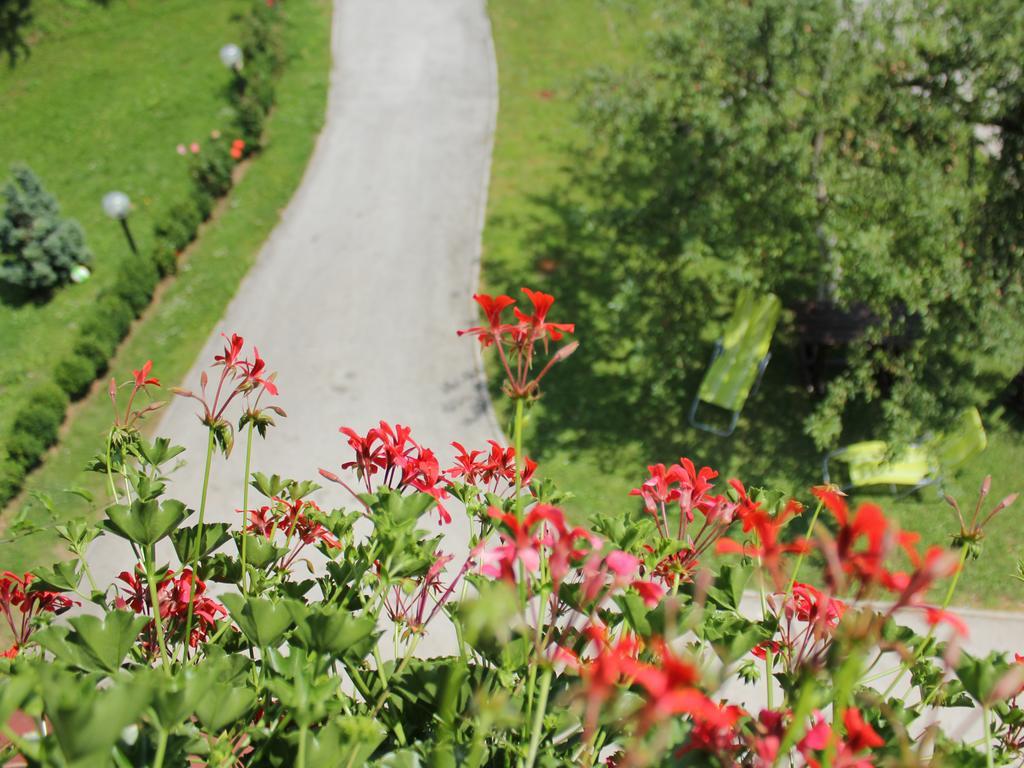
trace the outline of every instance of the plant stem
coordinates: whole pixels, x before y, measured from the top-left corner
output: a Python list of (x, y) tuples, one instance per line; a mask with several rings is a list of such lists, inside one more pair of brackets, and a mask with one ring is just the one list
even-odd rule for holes
[(298, 752), (296, 760), (296, 764), (297, 768), (306, 768), (306, 741), (308, 726), (304, 724), (300, 726), (299, 733), (299, 739)]
[[(414, 634), (414, 636), (405, 656), (397, 668), (392, 674), (389, 682), (398, 678), (404, 670), (412, 657), (419, 642), (422, 637), (421, 633)], [(373, 710), (370, 715), (371, 718), (375, 718), (386, 701), (389, 691), (386, 687), (379, 696)]]
[(154, 571), (155, 545), (150, 544), (145, 551), (145, 564), (146, 576), (149, 588), (151, 606), (156, 633), (158, 646), (165, 673), (170, 676), (171, 671), (167, 655), (164, 631), (160, 610), (158, 588)]
[[(905, 672), (919, 659), (922, 652), (934, 635), (936, 625), (932, 624), (929, 628), (924, 640), (909, 660), (902, 663), (897, 674), (881, 696), (883, 701), (890, 694)], [(958, 567), (947, 590), (941, 609), (944, 612), (950, 605), (968, 554), (968, 548), (966, 544), (962, 546)], [(922, 708), (930, 703), (940, 686), (936, 685), (922, 702)]]
[(253, 422), (251, 418), (248, 423), (246, 453), (243, 481), (242, 528), (242, 541), (240, 553), (241, 565), (241, 584), (243, 592), (247, 591), (246, 549), (247, 539), (246, 533), (248, 525), (248, 504), (249, 482), (253, 437)]
[(162, 768), (166, 751), (168, 739), (168, 732), (164, 729), (160, 729), (156, 753), (153, 764), (153, 768)]
[(187, 609), (182, 659), (187, 660), (190, 641), (194, 606), (196, 571), (202, 540), (205, 518), (205, 512), (214, 445), (214, 429), (208, 428), (208, 439), (197, 529), (195, 543), (189, 565), (192, 572), (189, 589), (189, 597)]
[[(772, 671), (774, 664), (774, 656), (771, 650), (767, 649), (765, 656), (766, 703), (769, 710), (773, 708), (773, 701), (774, 695), (772, 681)], [(762, 614), (762, 620), (766, 620), (768, 615), (764, 581), (764, 574), (760, 567), (760, 558), (758, 558), (759, 572), (759, 595)]]
[(515, 406), (514, 429), (514, 448), (515, 454), (514, 458), (515, 476), (515, 493), (517, 517), (521, 517), (521, 511), (522, 505), (520, 496), (522, 485), (522, 476), (524, 465), (522, 458), (522, 431), (524, 412), (524, 398), (517, 398)]
[[(791, 593), (795, 585), (801, 567), (805, 557), (805, 552), (801, 551), (798, 556), (784, 599), (784, 603)], [(819, 500), (808, 528), (806, 538), (810, 539), (813, 534), (815, 526), (823, 506), (823, 502)]]
[(525, 768), (533, 768), (537, 756), (543, 723), (543, 718), (545, 714), (552, 676), (552, 667), (546, 667), (541, 682), (538, 702), (534, 714), (530, 740)]
[(982, 709), (985, 747), (986, 757), (986, 764), (987, 768), (994, 768), (994, 763), (992, 749), (989, 712), (988, 705), (983, 705)]

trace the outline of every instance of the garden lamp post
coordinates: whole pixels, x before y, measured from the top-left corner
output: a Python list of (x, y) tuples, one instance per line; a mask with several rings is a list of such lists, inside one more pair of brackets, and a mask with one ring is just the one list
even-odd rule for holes
[(125, 193), (118, 191), (110, 191), (102, 197), (102, 207), (107, 216), (120, 222), (132, 253), (138, 256), (138, 251), (127, 222), (127, 218), (130, 212), (131, 202), (129, 198)]
[(227, 67), (237, 73), (242, 69), (244, 62), (243, 52), (239, 46), (233, 43), (228, 43), (220, 48), (219, 55), (221, 62)]

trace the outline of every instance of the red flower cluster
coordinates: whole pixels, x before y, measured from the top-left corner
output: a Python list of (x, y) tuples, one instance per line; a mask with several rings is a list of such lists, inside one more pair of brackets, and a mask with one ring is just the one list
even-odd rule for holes
[(773, 515), (762, 507), (761, 503), (751, 500), (743, 485), (737, 479), (729, 481), (738, 494), (740, 503), (737, 513), (742, 523), (743, 533), (755, 532), (757, 540), (756, 545), (725, 538), (718, 541), (716, 548), (717, 553), (737, 553), (757, 558), (762, 566), (772, 576), (777, 588), (781, 591), (784, 579), (782, 558), (785, 553), (804, 553), (810, 550), (810, 544), (802, 538), (788, 543), (782, 541), (780, 534), (782, 529), (792, 517), (801, 513), (804, 508), (797, 502), (791, 499), (780, 513)]
[[(930, 547), (922, 558), (916, 547), (919, 534), (901, 531), (888, 520), (880, 508), (873, 504), (862, 504), (852, 516), (843, 497), (832, 489), (817, 486), (813, 491), (834, 516), (839, 527), (834, 540), (825, 538), (822, 545), (828, 567), (825, 574), (827, 585), (835, 592), (842, 592), (851, 580), (857, 596), (862, 598), (879, 587), (895, 594), (897, 607), (920, 606), (922, 597), (934, 581), (954, 573), (957, 567), (956, 556), (940, 547)], [(898, 549), (905, 553), (915, 570), (909, 573), (887, 569), (886, 559)]]
[(6, 620), (14, 642), (2, 655), (7, 658), (13, 658), (21, 647), (25, 645), (35, 628), (34, 619), (42, 613), (61, 614), (74, 604), (69, 598), (51, 591), (30, 589), (30, 584), (33, 578), (32, 573), (26, 573), (20, 577), (9, 571), (4, 571), (0, 576), (0, 608)]
[[(458, 452), (455, 458), (455, 464), (443, 472), (451, 481), (460, 480), (471, 485), (489, 485), (492, 492), (498, 493), (500, 482), (504, 481), (510, 489), (515, 487), (516, 481), (515, 451), (514, 447), (503, 447), (495, 441), (489, 439), (490, 453), (480, 450), (468, 451), (459, 441), (451, 444)], [(521, 483), (524, 487), (528, 485), (535, 472), (537, 463), (524, 456), (524, 468)]]
[(767, 598), (770, 608), (779, 621), (778, 627), (779, 639), (767, 641), (758, 645), (753, 651), (755, 656), (764, 659), (768, 650), (777, 655), (791, 671), (805, 665), (821, 666), (826, 661), (833, 633), (846, 610), (846, 603), (831, 597), (805, 583), (795, 582), (789, 594), (773, 595)]
[(125, 387), (130, 383), (132, 387), (123, 415), (118, 411), (117, 396), (119, 386), (114, 378), (111, 378), (108, 389), (108, 393), (114, 410), (114, 420), (115, 428), (131, 428), (139, 420), (147, 414), (160, 408), (164, 403), (152, 403), (141, 409), (132, 410), (139, 391), (149, 394), (148, 386), (160, 387), (160, 380), (150, 375), (153, 363), (148, 359), (139, 370), (133, 370), (133, 377), (131, 382), (126, 382)]
[(244, 155), (245, 143), (244, 139), (238, 138), (233, 141), (229, 152), (230, 156), (236, 161), (240, 161)]
[(321, 543), (329, 548), (340, 549), (342, 544), (333, 533), (311, 515), (318, 516), (323, 515), (322, 511), (314, 501), (301, 499), (290, 501), (274, 497), (272, 506), (265, 505), (256, 509), (249, 510), (247, 516), (249, 521), (246, 531), (251, 534), (258, 535), (272, 541), (277, 533), (283, 534), (285, 551), (278, 562), (278, 568), (287, 571), (304, 549), (310, 544)]
[[(655, 565), (654, 574), (666, 584), (689, 582), (703, 556), (727, 530), (735, 518), (739, 505), (723, 495), (715, 495), (713, 481), (719, 474), (709, 467), (703, 467), (698, 471), (691, 460), (685, 457), (667, 469), (662, 463), (648, 466), (649, 477), (640, 487), (632, 490), (629, 495), (641, 497), (646, 510), (654, 520), (659, 534), (664, 539), (675, 539), (685, 543)], [(700, 526), (694, 526), (696, 518), (695, 512), (701, 513)], [(656, 551), (654, 547), (646, 544), (645, 549), (652, 554)]]
[[(218, 617), (227, 615), (226, 609), (212, 598), (205, 596), (206, 586), (202, 580), (195, 579), (193, 588), (193, 575), (191, 569), (185, 568), (175, 578), (174, 571), (168, 571), (158, 585), (158, 598), (159, 612), (166, 636), (170, 640), (183, 641), (190, 589), (194, 589), (193, 608), (194, 621), (188, 643), (193, 648), (206, 639)], [(116, 578), (126, 586), (119, 587), (123, 594), (116, 599), (115, 604), (118, 609), (129, 608), (136, 613), (153, 616), (149, 590), (145, 580), (144, 570), (140, 563), (133, 574), (123, 570)], [(148, 639), (144, 643), (151, 654), (155, 654), (156, 644), (155, 624), (151, 621), (144, 630)]]
[[(363, 482), (368, 492), (374, 492), (372, 477), (381, 474), (377, 487), (385, 487), (400, 491), (409, 488), (431, 495), (437, 502), (439, 521), (446, 524), (451, 522), (451, 517), (441, 502), (448, 496), (446, 488), (441, 483), (443, 479), (437, 459), (433, 451), (422, 446), (410, 437), (411, 429), (397, 423), (394, 428), (384, 420), (378, 426), (370, 429), (364, 436), (349, 427), (342, 427), (338, 430), (348, 437), (348, 443), (355, 453), (355, 459), (340, 465), (343, 470), (354, 469), (359, 480)], [(328, 480), (347, 486), (337, 474), (321, 468), (319, 473)]]
[[(267, 423), (273, 423), (259, 408), (259, 402), (265, 392), (273, 396), (279, 393), (275, 382), (276, 374), (267, 372), (266, 363), (254, 346), (252, 360), (242, 357), (245, 342), (243, 337), (233, 334), (229, 337), (221, 333), (227, 342), (221, 354), (215, 355), (212, 367), (222, 369), (211, 399), (207, 392), (209, 377), (205, 371), (200, 375), (200, 395), (178, 387), (173, 390), (175, 394), (197, 400), (203, 408), (199, 417), (201, 422), (214, 431), (215, 436), (225, 453), (229, 453), (233, 444), (233, 427), (223, 416), (231, 402), (240, 395), (247, 399), (246, 413), (242, 421), (253, 420), (263, 435)], [(275, 406), (266, 408), (280, 416), (286, 415), (283, 410)]]
[[(554, 296), (523, 287), (522, 290), (530, 300), (532, 307), (530, 314), (523, 313), (515, 304), (515, 300), (505, 294), (495, 297), (484, 294), (474, 295), (474, 299), (483, 310), (488, 324), (458, 331), (458, 335), (476, 335), (483, 348), (496, 346), (506, 377), (505, 392), (515, 399), (538, 397), (539, 383), (553, 365), (571, 355), (578, 346), (578, 341), (559, 348), (536, 376), (531, 376), (534, 364), (536, 343), (542, 342), (547, 353), (550, 341), (561, 341), (566, 333), (574, 333), (574, 324), (548, 322), (547, 315), (554, 302)], [(517, 323), (503, 323), (502, 314), (512, 305)]]

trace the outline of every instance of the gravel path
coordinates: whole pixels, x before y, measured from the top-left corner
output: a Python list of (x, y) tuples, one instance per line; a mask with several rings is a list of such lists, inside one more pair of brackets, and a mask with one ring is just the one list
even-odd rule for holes
[[(456, 338), (455, 329), (474, 325), (478, 314), (470, 298), (476, 287), (497, 100), (496, 64), (485, 0), (336, 0), (332, 36), (333, 65), (325, 125), (303, 182), (182, 386), (198, 389), (199, 375), (224, 345), (219, 333), (237, 332), (256, 344), (272, 370), (279, 370), (280, 397), (271, 399), (289, 412), (265, 442), (257, 440), (252, 470), (315, 479), (319, 467), (336, 467), (351, 454), (338, 431), (340, 424), (363, 430), (382, 419), (411, 426), (414, 437), (448, 460), (452, 439), (477, 448), (501, 436), (484, 386), (475, 341)], [(158, 432), (187, 447), (187, 464), (175, 473), (171, 494), (195, 507), (199, 498), (206, 433), (195, 418), (195, 402), (177, 397), (164, 415)], [(244, 441), (227, 461), (215, 457), (206, 520), (237, 521), (241, 499)], [(128, 548), (114, 537), (106, 537), (89, 555), (102, 584), (131, 562)], [(461, 515), (446, 530), (446, 550), (464, 552), (467, 533)], [(321, 504), (352, 504), (333, 486), (316, 495)]]

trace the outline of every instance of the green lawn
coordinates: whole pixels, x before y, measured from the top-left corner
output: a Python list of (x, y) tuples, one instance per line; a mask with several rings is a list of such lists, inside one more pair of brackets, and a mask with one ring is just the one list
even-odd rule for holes
[[(267, 127), (267, 146), (232, 193), (223, 215), (205, 229), (185, 265), (153, 311), (137, 327), (112, 364), (112, 373), (122, 380), (149, 357), (157, 363), (153, 373), (172, 385), (183, 378), (299, 183), (323, 120), (329, 71), (330, 0), (288, 0), (285, 35), (288, 59), (277, 89), (278, 101)], [(138, 92), (138, 103), (129, 97), (123, 118), (96, 135), (110, 135), (105, 152), (93, 151), (81, 155), (104, 170), (94, 177), (81, 170), (59, 173), (58, 156), (71, 165), (74, 155), (62, 152), (51, 157), (48, 147), (21, 136), (21, 146), (36, 148), (29, 157), (66, 204), (66, 210), (93, 231), (106, 233), (103, 249), (124, 248), (121, 234), (98, 216), (98, 199), (109, 178), (128, 179), (117, 183), (139, 201), (166, 193), (175, 184), (184, 184), (185, 173), (174, 150), (175, 143), (214, 128), (224, 101), (217, 92), (226, 77), (215, 53), (231, 26), (227, 19), (232, 8), (244, 7), (244, 3), (167, 0), (159, 4), (115, 2), (107, 19), (100, 10), (83, 14), (91, 26), (74, 32), (83, 37), (87, 30), (103, 30), (109, 46), (128, 45), (120, 40), (149, 35), (156, 56), (159, 48), (168, 59), (144, 83), (126, 78), (117, 92), (122, 95)], [(60, 490), (76, 486), (98, 491), (103, 485), (80, 470), (101, 444), (109, 423), (109, 399), (98, 397), (84, 401), (56, 449), (26, 483), (28, 490), (52, 493), (60, 513), (69, 516), (89, 511), (85, 502)], [(32, 329), (31, 342), (21, 338), (4, 308), (0, 336), (13, 333), (20, 351), (3, 356), (5, 383), (14, 375), (12, 358), (22, 364), (20, 376), (42, 367), (59, 348), (61, 324), (71, 322), (76, 308), (89, 300), (104, 270), (99, 237), (89, 237), (98, 255), (97, 280), (87, 289), (68, 289), (52, 306), (36, 311), (36, 329), (29, 318), (16, 319)], [(43, 537), (13, 545), (0, 543), (0, 569), (24, 569), (47, 559), (53, 541)], [(153, 9), (176, 9), (173, 23), (154, 24)], [(199, 113), (176, 124), (152, 118), (152, 113), (170, 118), (187, 109)], [(145, 208), (135, 216), (141, 226), (148, 223)], [(42, 51), (36, 54), (30, 66), (41, 68)], [(191, 90), (203, 90), (205, 97), (185, 98)], [(172, 45), (165, 36), (174, 32), (179, 39)], [(192, 79), (191, 87), (183, 85), (186, 70)], [(166, 38), (157, 46), (158, 29)], [(129, 173), (135, 161), (145, 165)], [(168, 92), (167, 101), (152, 94)], [(21, 77), (17, 69), (5, 78)]]
[[(574, 121), (573, 90), (580, 77), (593, 66), (626, 66), (643, 50), (645, 36), (658, 26), (652, 3), (583, 0), (489, 0), (499, 63), (500, 105), (484, 249), (484, 289), (515, 292), (522, 285), (541, 286), (559, 296), (558, 273), (546, 265), (533, 236), (537, 223), (554, 214), (541, 200), (556, 187), (569, 154), (565, 150), (581, 129)], [(808, 501), (807, 487), (821, 482), (821, 456), (802, 432), (802, 422), (813, 405), (798, 383), (794, 341), (782, 325), (773, 345), (774, 357), (759, 395), (749, 402), (735, 435), (726, 440), (684, 427), (668, 439), (648, 437), (653, 430), (624, 409), (598, 414), (582, 412), (576, 402), (581, 388), (597, 386), (585, 355), (587, 331), (585, 318), (564, 317), (555, 304), (554, 321), (576, 321), (581, 350), (546, 379), (547, 395), (532, 412), (527, 431), (527, 450), (542, 461), (542, 470), (576, 495), (571, 507), (578, 515), (635, 508), (627, 492), (645, 479), (645, 464), (676, 461), (683, 454), (753, 485), (779, 488)], [(995, 519), (988, 530), (983, 557), (965, 570), (956, 602), (997, 607), (1016, 607), (1024, 597), (1024, 586), (1010, 577), (1024, 552), (1020, 521), (1024, 518), (1023, 502)], [(1024, 489), (1024, 449), (1020, 420), (995, 407), (982, 414), (989, 434), (989, 448), (955, 477), (946, 489), (971, 508), (983, 476), (993, 474), (993, 503), (1010, 491)], [(914, 497), (897, 501), (883, 495), (877, 499), (903, 527), (919, 531), (926, 543), (946, 544), (955, 531), (953, 511), (930, 489)], [(695, 377), (678, 394), (678, 408), (685, 413), (699, 383)], [(676, 332), (708, 336), (708, 329), (672, 329)], [(498, 396), (499, 415), (507, 419), (509, 411)], [(871, 436), (871, 424), (859, 425), (863, 437)]]

